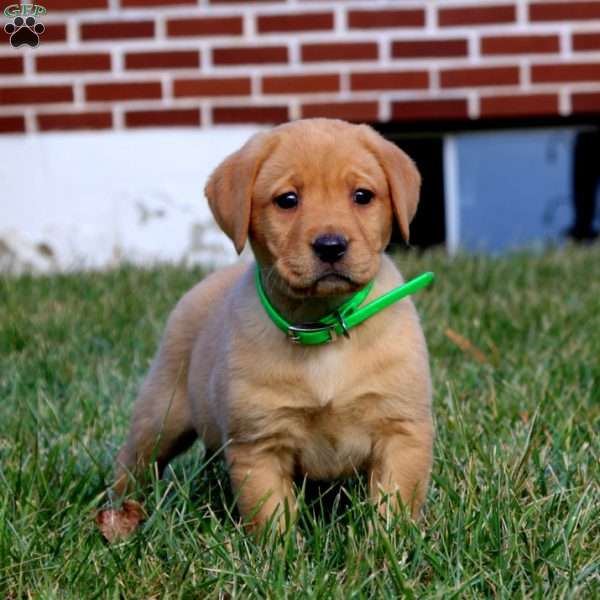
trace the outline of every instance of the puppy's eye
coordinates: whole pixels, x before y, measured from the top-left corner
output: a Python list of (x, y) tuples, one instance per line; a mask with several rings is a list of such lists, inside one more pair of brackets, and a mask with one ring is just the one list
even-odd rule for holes
[(274, 202), (282, 209), (290, 209), (295, 208), (298, 204), (298, 197), (296, 193), (292, 192), (287, 192), (274, 198)]
[(374, 197), (375, 194), (371, 191), (363, 188), (358, 188), (360, 189), (355, 190), (353, 194), (353, 198), (354, 202), (358, 204), (363, 205), (369, 204)]

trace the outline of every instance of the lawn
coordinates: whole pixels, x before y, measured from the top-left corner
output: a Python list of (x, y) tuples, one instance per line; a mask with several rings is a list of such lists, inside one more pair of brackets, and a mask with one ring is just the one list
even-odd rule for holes
[(169, 266), (146, 270), (127, 267), (113, 272), (0, 279), (0, 597), (12, 599), (171, 598), (544, 598), (599, 598), (600, 591), (600, 247), (520, 254), (498, 258), (460, 257), (452, 260), (437, 252), (397, 257), (407, 278), (428, 269), (437, 272), (436, 285), (416, 297), (431, 352), (437, 434), (433, 480), (422, 522), (416, 525), (401, 516), (388, 523), (379, 523), (365, 497), (364, 480), (349, 480), (333, 488), (303, 491), (300, 524), (276, 541), (254, 542), (240, 530), (225, 471), (218, 460), (207, 461), (199, 445), (173, 463), (165, 479), (155, 484), (146, 503), (151, 518), (131, 540), (112, 546), (105, 545), (94, 525), (93, 514), (105, 501), (114, 457), (125, 436), (134, 395), (156, 347), (169, 309), (183, 292), (202, 276), (201, 271)]

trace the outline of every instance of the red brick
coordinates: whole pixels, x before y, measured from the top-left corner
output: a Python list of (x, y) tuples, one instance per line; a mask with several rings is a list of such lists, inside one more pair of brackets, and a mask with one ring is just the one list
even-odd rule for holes
[(312, 74), (308, 75), (299, 75), (267, 76), (262, 78), (262, 93), (267, 94), (283, 94), (306, 93), (333, 92), (339, 91), (340, 85), (340, 77), (336, 74)]
[(332, 102), (320, 104), (313, 103), (309, 104), (303, 104), (301, 108), (302, 118), (316, 118), (320, 117), (344, 119), (349, 121), (368, 122), (374, 122), (379, 120), (379, 107), (377, 101), (366, 101), (364, 102)]
[(155, 7), (159, 8), (164, 6), (185, 5), (197, 5), (197, 0), (121, 0), (121, 6), (124, 8), (151, 7)]
[(559, 115), (559, 100), (557, 94), (532, 94), (528, 95), (496, 96), (480, 98), (480, 113), (481, 117), (538, 116)]
[(23, 74), (23, 58), (20, 56), (0, 56), (0, 73), (5, 75), (10, 74)]
[(275, 124), (284, 122), (289, 119), (288, 108), (285, 106), (254, 106), (250, 107), (244, 106), (234, 106), (232, 107), (214, 107), (212, 111), (212, 119), (214, 124), (231, 124), (248, 123)]
[(125, 113), (125, 123), (126, 127), (134, 128), (139, 127), (181, 127), (190, 126), (192, 127), (201, 125), (200, 110), (196, 108), (192, 109), (179, 109), (157, 110), (129, 111)]
[(0, 116), (0, 133), (25, 133), (25, 120), (23, 116)]
[(378, 10), (350, 10), (348, 16), (348, 25), (350, 29), (396, 28), (401, 27), (424, 27), (425, 23), (425, 13), (423, 9), (411, 9), (389, 10), (380, 9)]
[(583, 33), (573, 34), (573, 49), (576, 51), (593, 51), (600, 50), (600, 32), (589, 32)]
[(378, 90), (422, 89), (429, 87), (429, 75), (427, 71), (401, 71), (395, 72), (389, 71), (387, 72), (368, 72), (352, 73), (350, 77), (350, 86), (353, 91)]
[(556, 3), (544, 2), (539, 2), (530, 4), (529, 9), (529, 19), (534, 22), (563, 21), (598, 19), (600, 18), (600, 2), (596, 1), (573, 1)]
[(585, 113), (587, 114), (600, 113), (600, 92), (583, 92), (581, 93), (576, 93), (572, 95), (572, 111), (575, 113)]
[(600, 63), (562, 63), (560, 64), (536, 65), (532, 65), (532, 82), (537, 83), (552, 83), (571, 82), (600, 81)]
[(73, 102), (73, 91), (71, 85), (39, 85), (37, 86), (8, 87), (0, 88), (0, 105), (23, 104), (35, 104), (65, 102)]
[(331, 43), (327, 44), (321, 43), (307, 44), (303, 44), (301, 50), (302, 62), (334, 61), (369, 60), (378, 59), (378, 48), (376, 42), (343, 42), (341, 43)]
[(392, 102), (392, 119), (397, 121), (416, 120), (459, 120), (468, 118), (468, 107), (466, 99), (446, 99), (442, 100), (402, 101)]
[(108, 9), (108, 0), (45, 0), (41, 3), (47, 10), (51, 14), (55, 12), (68, 11), (94, 10), (101, 9)]
[(110, 21), (112, 22), (90, 23), (82, 23), (80, 27), (80, 36), (82, 41), (99, 40), (129, 39), (150, 38), (154, 37), (154, 21)]
[(86, 101), (109, 101), (130, 100), (153, 99), (160, 99), (162, 95), (161, 86), (160, 82), (113, 82), (109, 83), (96, 83), (86, 84), (85, 89)]
[(423, 58), (427, 57), (436, 58), (468, 56), (468, 41), (465, 39), (435, 39), (431, 40), (397, 41), (392, 43), (392, 57), (397, 58)]
[(45, 24), (45, 30), (41, 39), (44, 45), (48, 43), (61, 42), (66, 41), (67, 34), (66, 25), (64, 24)]
[(105, 53), (97, 53), (93, 54), (64, 54), (42, 55), (36, 55), (35, 58), (36, 71), (40, 73), (63, 72), (98, 71), (109, 71), (111, 68), (111, 58), (109, 54)]
[(492, 6), (472, 6), (445, 8), (440, 8), (438, 14), (438, 21), (440, 26), (445, 27), (455, 26), (512, 23), (516, 22), (516, 10), (514, 5), (494, 5)]
[(558, 35), (517, 35), (513, 36), (497, 36), (483, 37), (481, 40), (481, 53), (485, 55), (531, 54), (540, 53), (557, 53), (560, 49), (560, 43)]
[(134, 70), (153, 69), (199, 68), (199, 50), (174, 50), (172, 51), (134, 52), (130, 52), (125, 55), (125, 68)]
[(237, 16), (231, 17), (212, 17), (192, 18), (170, 19), (167, 22), (167, 33), (169, 37), (198, 36), (233, 35), (241, 35), (243, 31), (242, 17)]
[(39, 131), (67, 130), (112, 129), (112, 114), (109, 112), (84, 112), (82, 113), (37, 114), (37, 120)]
[(214, 65), (234, 65), (257, 64), (284, 63), (288, 63), (288, 51), (286, 46), (273, 46), (269, 47), (253, 46), (247, 47), (214, 48), (212, 56)]
[(247, 77), (241, 77), (237, 78), (206, 78), (183, 80), (176, 80), (174, 83), (174, 93), (175, 97), (195, 97), (218, 96), (232, 96), (249, 95), (251, 92), (251, 80)]
[(315, 31), (332, 30), (334, 23), (333, 14), (328, 12), (326, 13), (303, 13), (291, 14), (269, 15), (261, 15), (257, 17), (257, 31), (260, 33), (283, 32), (306, 31)]
[(515, 66), (507, 67), (485, 67), (463, 68), (442, 70), (440, 76), (441, 82), (441, 86), (445, 88), (490, 86), (513, 85), (519, 85), (519, 68)]

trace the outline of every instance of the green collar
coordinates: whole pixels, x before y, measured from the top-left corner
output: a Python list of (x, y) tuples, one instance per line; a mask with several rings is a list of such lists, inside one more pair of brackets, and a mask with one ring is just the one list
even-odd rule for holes
[(317, 345), (330, 342), (342, 335), (349, 338), (349, 330), (358, 325), (370, 317), (405, 297), (429, 285), (434, 280), (434, 273), (426, 272), (374, 300), (361, 308), (359, 308), (373, 288), (373, 280), (332, 313), (315, 322), (292, 325), (280, 315), (270, 302), (263, 287), (259, 269), (257, 265), (255, 280), (259, 298), (268, 316), (279, 329), (286, 333), (292, 342), (303, 345)]

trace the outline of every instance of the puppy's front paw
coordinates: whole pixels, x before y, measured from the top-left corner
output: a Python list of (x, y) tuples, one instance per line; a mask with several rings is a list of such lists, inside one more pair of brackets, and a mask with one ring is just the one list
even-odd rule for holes
[(104, 538), (110, 543), (117, 542), (128, 538), (134, 533), (146, 517), (145, 511), (140, 503), (130, 500), (124, 500), (120, 509), (112, 508), (101, 510), (97, 513), (95, 520), (98, 527)]

